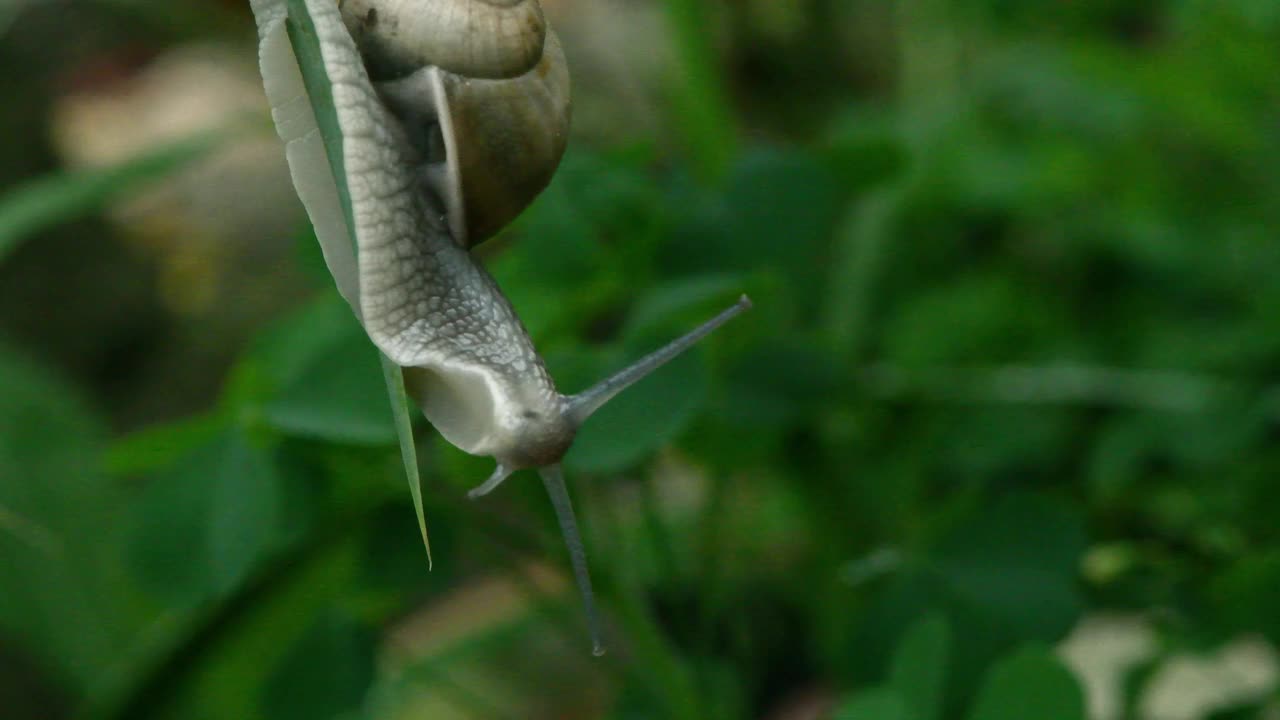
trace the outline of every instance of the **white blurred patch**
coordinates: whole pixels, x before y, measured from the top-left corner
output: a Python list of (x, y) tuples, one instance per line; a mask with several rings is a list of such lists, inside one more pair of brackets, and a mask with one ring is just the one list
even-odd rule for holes
[[(1254, 637), (1241, 637), (1208, 654), (1176, 653), (1162, 660), (1140, 692), (1138, 714), (1145, 720), (1195, 720), (1234, 706), (1262, 700), (1276, 688), (1279, 669), (1275, 648), (1265, 641)], [(1159, 650), (1156, 633), (1144, 618), (1127, 615), (1095, 615), (1082, 620), (1058, 649), (1060, 656), (1080, 681), (1085, 693), (1089, 717), (1095, 720), (1117, 720), (1124, 717), (1124, 684), (1126, 675), (1140, 664), (1152, 660)]]

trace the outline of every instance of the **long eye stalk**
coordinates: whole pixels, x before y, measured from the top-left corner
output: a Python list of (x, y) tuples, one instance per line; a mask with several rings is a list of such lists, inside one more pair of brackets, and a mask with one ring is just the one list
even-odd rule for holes
[(580, 591), (585, 608), (593, 644), (593, 655), (600, 656), (606, 652), (601, 638), (602, 633), (584, 548), (577, 526), (572, 506), (559, 463), (538, 469), (554, 508), (568, 550), (576, 581)]
[(584, 391), (567, 399), (569, 418), (579, 427), (582, 423), (609, 400), (628, 387), (646, 377), (661, 366), (683, 353), (707, 335), (752, 306), (751, 300), (743, 294), (736, 303), (688, 333)]

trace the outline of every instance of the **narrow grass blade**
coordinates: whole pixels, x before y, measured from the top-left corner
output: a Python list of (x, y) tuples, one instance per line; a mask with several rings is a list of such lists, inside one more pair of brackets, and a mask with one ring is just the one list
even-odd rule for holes
[[(288, 16), (286, 27), (325, 149), (354, 252), (359, 247), (354, 232), (350, 194), (346, 182), (341, 130), (320, 43), (305, 0), (287, 0)], [(385, 383), (392, 409), (403, 461), (430, 569), (432, 560), (424, 513), (419, 470), (402, 369), (380, 353)]]
[(427, 555), (429, 570), (433, 564), (423, 506), (419, 469), (402, 369), (379, 352), (389, 399), (391, 404), (402, 457), (421, 535)]

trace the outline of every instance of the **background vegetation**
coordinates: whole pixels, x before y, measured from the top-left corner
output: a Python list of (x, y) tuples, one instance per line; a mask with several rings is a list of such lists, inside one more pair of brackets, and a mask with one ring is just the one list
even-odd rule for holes
[[(885, 720), (1123, 717), (1268, 717), (1277, 702), (1273, 642), (1280, 638), (1280, 393), (1280, 6), (1270, 0), (1016, 3), (999, 0), (547, 2), (569, 49), (580, 125), (563, 168), (544, 197), (482, 255), (525, 319), (562, 388), (577, 389), (748, 290), (757, 309), (592, 420), (566, 462), (607, 619), (611, 654), (593, 660), (550, 508), (537, 484), (521, 476), (481, 503), (462, 498), (491, 468), (417, 429), (436, 570), (426, 572), (375, 353), (334, 291), (290, 190), (254, 79), (252, 20), (241, 2), (130, 0), (0, 2), (0, 332), (0, 707), (5, 718), (825, 718)], [(1219, 661), (1200, 693), (1191, 657)]]

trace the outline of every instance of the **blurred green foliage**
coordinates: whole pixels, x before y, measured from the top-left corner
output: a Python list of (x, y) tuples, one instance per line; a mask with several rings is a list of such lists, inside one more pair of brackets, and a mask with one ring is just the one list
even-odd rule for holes
[[(491, 468), (446, 446), (423, 422), (416, 429), (436, 566), (427, 574), (374, 351), (325, 277), (314, 277), (314, 299), (270, 323), (239, 356), (214, 405), (201, 415), (115, 437), (89, 378), (65, 376), (15, 340), (0, 345), (0, 669), (0, 705), (11, 718), (798, 717), (802, 699), (817, 697), (822, 716), (851, 720), (1084, 718), (1083, 688), (1052, 650), (1084, 616), (1108, 610), (1141, 613), (1158, 631), (1157, 659), (1250, 633), (1280, 641), (1280, 544), (1276, 385), (1280, 361), (1280, 54), (1280, 6), (1269, 0), (1154, 2), (794, 2), (787, 25), (757, 7), (667, 0), (684, 73), (672, 85), (677, 139), (608, 149), (573, 146), (549, 191), (484, 256), (566, 391), (583, 387), (748, 290), (756, 310), (597, 415), (565, 458), (614, 648), (602, 661), (591, 660), (575, 598), (534, 563), (566, 564), (550, 510), (537, 485), (522, 477), (480, 504), (460, 500)], [(107, 200), (101, 178), (46, 179), (0, 198), (0, 218), (25, 231)], [(248, 14), (210, 9), (219, 32), (248, 31)], [(105, 5), (187, 27), (140, 2)], [(1234, 710), (1247, 718), (1276, 698), (1274, 689)], [(1141, 667), (1122, 683), (1130, 709), (1142, 687)], [(316, 242), (303, 234), (303, 266), (318, 266)], [(730, 30), (717, 44), (702, 24), (714, 16)], [(140, 180), (156, 171), (154, 158), (124, 174)], [(12, 230), (0, 248), (20, 254)]]

